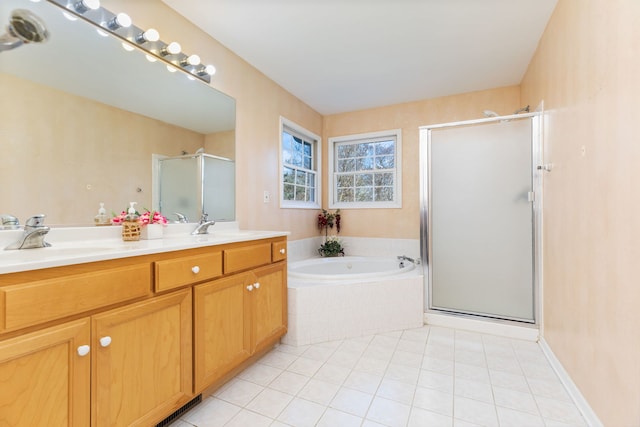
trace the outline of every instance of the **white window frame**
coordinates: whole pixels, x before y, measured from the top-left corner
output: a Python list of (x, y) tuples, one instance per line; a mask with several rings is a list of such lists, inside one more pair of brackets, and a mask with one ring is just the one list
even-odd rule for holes
[[(322, 193), (321, 180), (322, 162), (322, 142), (321, 137), (311, 132), (299, 125), (283, 117), (280, 117), (279, 130), (279, 199), (281, 208), (304, 209), (319, 209), (321, 205)], [(312, 169), (315, 173), (315, 201), (306, 201), (284, 200), (284, 187), (283, 172), (284, 168), (283, 149), (283, 140), (282, 135), (285, 128), (287, 128), (303, 137), (306, 141), (315, 144), (312, 148), (314, 157), (314, 164)]]
[[(388, 208), (402, 208), (402, 133), (401, 129), (394, 129), (383, 131), (366, 133), (335, 137), (328, 138), (328, 184), (330, 189), (329, 194), (329, 209), (355, 209)], [(354, 143), (363, 142), (367, 140), (379, 140), (385, 138), (395, 138), (395, 155), (394, 163), (395, 167), (393, 171), (394, 177), (394, 200), (383, 202), (337, 202), (337, 183), (335, 165), (336, 147), (338, 143)]]

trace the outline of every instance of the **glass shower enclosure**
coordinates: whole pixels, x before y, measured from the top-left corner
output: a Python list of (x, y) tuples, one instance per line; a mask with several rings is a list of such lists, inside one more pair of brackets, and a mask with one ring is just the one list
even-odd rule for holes
[(431, 126), (421, 128), (421, 235), (422, 255), (425, 266), (426, 295), (428, 311), (466, 315), (530, 323), (536, 323), (537, 289), (537, 235), (539, 216), (540, 185), (536, 165), (540, 164), (540, 117), (536, 114), (525, 114)]
[(190, 222), (198, 222), (203, 213), (207, 213), (210, 220), (223, 221), (235, 221), (235, 168), (233, 160), (204, 153), (197, 154), (159, 159), (159, 210), (170, 217), (178, 213), (185, 214)]

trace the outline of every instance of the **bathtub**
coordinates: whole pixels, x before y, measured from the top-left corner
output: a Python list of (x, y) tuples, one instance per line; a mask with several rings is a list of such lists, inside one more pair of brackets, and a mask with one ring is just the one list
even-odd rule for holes
[(288, 269), (288, 332), (282, 339), (282, 343), (298, 346), (369, 335), (396, 330), (420, 327), (423, 325), (423, 282), (422, 269), (405, 260), (403, 269), (397, 259), (388, 257), (350, 257), (316, 258), (290, 263)]

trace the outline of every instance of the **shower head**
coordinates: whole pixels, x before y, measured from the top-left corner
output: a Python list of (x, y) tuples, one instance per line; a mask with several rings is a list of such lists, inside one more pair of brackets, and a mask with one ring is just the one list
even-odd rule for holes
[(493, 117), (497, 117), (500, 115), (494, 111), (490, 110), (484, 110), (483, 113), (484, 116), (488, 118)]
[(17, 48), (23, 44), (44, 42), (49, 38), (49, 34), (43, 21), (30, 11), (22, 9), (17, 9), (12, 12), (7, 29), (7, 33), (0, 35), (0, 52)]

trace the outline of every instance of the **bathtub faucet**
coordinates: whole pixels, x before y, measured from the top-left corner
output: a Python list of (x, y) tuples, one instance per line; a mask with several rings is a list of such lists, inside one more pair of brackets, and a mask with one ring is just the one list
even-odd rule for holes
[(400, 262), (400, 268), (404, 268), (404, 262), (407, 261), (412, 263), (415, 265), (421, 264), (420, 263), (420, 259), (416, 258), (416, 259), (408, 257), (409, 256), (403, 255), (399, 255), (401, 256), (397, 256), (397, 258)]

